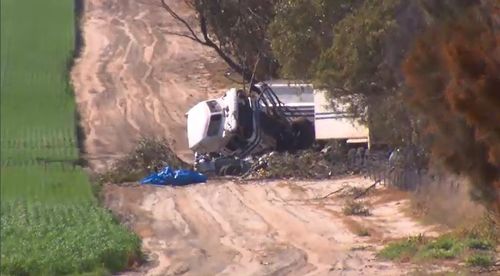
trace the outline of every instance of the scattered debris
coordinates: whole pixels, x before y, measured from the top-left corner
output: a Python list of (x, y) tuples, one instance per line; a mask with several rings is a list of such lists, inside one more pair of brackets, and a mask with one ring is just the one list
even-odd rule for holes
[(334, 175), (339, 175), (348, 173), (348, 166), (341, 160), (332, 160), (328, 158), (327, 153), (311, 150), (306, 150), (293, 153), (281, 153), (273, 152), (264, 155), (257, 159), (246, 173), (241, 178), (263, 179), (265, 178), (269, 179), (278, 178), (321, 179), (328, 178)]

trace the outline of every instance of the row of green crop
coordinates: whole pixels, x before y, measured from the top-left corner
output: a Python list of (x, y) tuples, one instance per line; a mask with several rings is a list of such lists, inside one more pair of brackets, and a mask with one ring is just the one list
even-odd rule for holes
[(10, 132), (7, 126), (2, 126), (3, 131), (1, 135), (2, 163), (16, 164), (31, 163), (30, 161), (36, 161), (40, 164), (40, 161), (65, 160), (77, 159), (79, 152), (75, 135), (74, 122), (72, 127), (55, 129), (39, 127), (28, 129), (21, 128)]
[(57, 275), (88, 271), (103, 267), (113, 270), (123, 269), (135, 255), (138, 238), (128, 233), (124, 228), (116, 227), (116, 223), (108, 213), (91, 202), (75, 202), (75, 204), (56, 204), (34, 203), (24, 200), (2, 203), (1, 219), (2, 243), (2, 272), (7, 274), (24, 275)]
[(137, 237), (118, 224), (109, 212), (99, 207), (86, 174), (77, 164), (79, 149), (77, 148), (75, 102), (68, 79), (68, 65), (73, 55), (75, 28), (74, 0), (1, 0), (0, 92), (1, 150), (0, 182), (1, 186), (1, 242), (1, 275), (56, 275), (94, 271), (103, 269), (118, 270), (125, 268), (131, 259), (137, 257), (140, 243)]

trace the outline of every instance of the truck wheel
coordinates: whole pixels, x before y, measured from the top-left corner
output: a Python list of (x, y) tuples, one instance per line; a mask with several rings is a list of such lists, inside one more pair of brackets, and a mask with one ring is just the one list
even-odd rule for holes
[(219, 170), (218, 175), (221, 176), (237, 176), (242, 174), (242, 170), (241, 166), (233, 165), (226, 165)]
[(311, 147), (315, 141), (315, 131), (314, 126), (312, 122), (304, 118), (300, 118), (292, 122), (292, 129), (295, 135), (295, 139), (294, 143), (297, 150), (307, 149)]

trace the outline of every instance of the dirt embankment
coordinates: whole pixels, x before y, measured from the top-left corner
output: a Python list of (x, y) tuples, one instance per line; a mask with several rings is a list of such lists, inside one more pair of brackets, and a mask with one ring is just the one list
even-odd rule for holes
[[(368, 187), (372, 181), (358, 177), (349, 177), (344, 179), (316, 182), (300, 182), (280, 181), (240, 184), (229, 181), (215, 182), (183, 188), (131, 186), (127, 187), (107, 186), (106, 191), (108, 206), (127, 224), (143, 238), (143, 246), (151, 261), (138, 271), (125, 273), (127, 275), (314, 275), (400, 275), (413, 269), (408, 265), (401, 265), (380, 261), (375, 258), (376, 251), (385, 243), (393, 239), (424, 233), (432, 236), (433, 229), (419, 224), (404, 214), (403, 209), (409, 204), (404, 195), (390, 193), (384, 188), (370, 197), (372, 215), (367, 217), (345, 216), (342, 212), (344, 199), (335, 195), (327, 198), (323, 197), (345, 185)], [(366, 229), (367, 234), (360, 235), (359, 229)]]
[[(107, 162), (130, 150), (140, 136), (160, 136), (168, 139), (174, 149), (185, 159), (190, 159), (185, 132), (185, 112), (195, 103), (220, 93), (220, 89), (227, 86), (222, 77), (225, 67), (209, 49), (182, 37), (166, 34), (166, 32), (183, 32), (185, 29), (169, 16), (160, 6), (160, 0), (88, 0), (84, 2), (85, 9), (82, 18), (82, 27), (85, 46), (72, 71), (72, 80), (75, 90), (82, 126), (85, 132), (85, 151), (94, 170)], [(179, 1), (171, 0), (171, 4), (182, 16), (195, 23), (194, 13)]]

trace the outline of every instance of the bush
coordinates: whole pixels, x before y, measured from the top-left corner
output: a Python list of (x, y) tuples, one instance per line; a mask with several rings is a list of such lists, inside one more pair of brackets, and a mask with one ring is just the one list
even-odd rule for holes
[(359, 236), (362, 237), (366, 237), (371, 235), (368, 229), (366, 228), (361, 228), (355, 233)]
[(419, 247), (426, 242), (425, 238), (421, 235), (413, 237), (409, 237), (405, 240), (401, 241), (393, 242), (389, 244), (383, 249), (379, 252), (378, 256), (379, 256), (385, 259), (392, 260), (401, 260), (405, 258), (410, 258), (414, 256), (418, 251)]
[(463, 242), (453, 237), (445, 235), (430, 243), (423, 247), (420, 254), (421, 258), (442, 259), (452, 259), (458, 257), (462, 252), (464, 248)]
[(103, 183), (107, 182), (120, 183), (136, 181), (153, 171), (157, 171), (167, 165), (176, 169), (190, 167), (187, 163), (178, 158), (176, 154), (172, 151), (164, 139), (141, 138), (134, 150), (122, 158), (116, 161), (109, 170), (99, 176), (99, 182)]
[(365, 188), (354, 186), (356, 187), (350, 187), (346, 189), (347, 190), (340, 195), (343, 197), (356, 197), (360, 195), (364, 192), (365, 192)]
[(402, 260), (427, 261), (439, 259), (455, 259), (464, 261), (470, 266), (487, 267), (493, 265), (496, 244), (496, 240), (491, 238), (491, 234), (485, 235), (483, 233), (493, 231), (490, 229), (484, 229), (485, 225), (483, 222), (470, 227), (467, 233), (463, 230), (445, 234), (435, 239), (426, 239), (422, 236), (411, 237), (405, 240), (394, 242), (389, 244), (379, 252), (378, 256), (391, 260)]
[(494, 263), (493, 257), (490, 255), (489, 255), (482, 253), (477, 253), (470, 256), (466, 259), (466, 263), (470, 266), (477, 267), (489, 267), (493, 265)]
[(369, 208), (362, 202), (357, 201), (353, 200), (347, 200), (343, 209), (343, 213), (346, 215), (366, 216), (368, 216), (371, 214)]
[(491, 242), (487, 240), (477, 239), (478, 238), (473, 238), (469, 240), (468, 239), (467, 246), (469, 249), (482, 250), (489, 250), (493, 249), (493, 246)]

